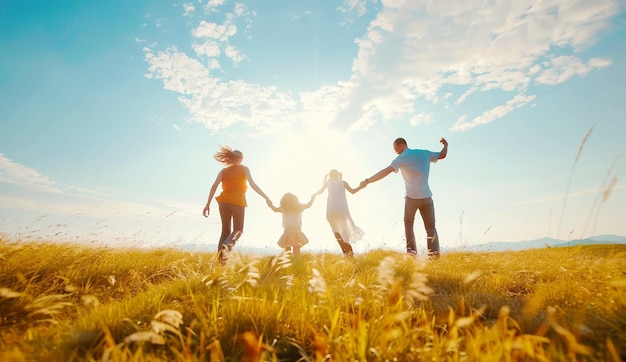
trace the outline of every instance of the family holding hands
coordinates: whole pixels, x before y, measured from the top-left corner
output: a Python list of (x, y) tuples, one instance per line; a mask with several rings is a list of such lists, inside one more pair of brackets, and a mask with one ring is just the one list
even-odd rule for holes
[(224, 259), (224, 252), (230, 251), (242, 234), (244, 221), (246, 202), (245, 194), (248, 183), (252, 189), (266, 200), (267, 204), (273, 211), (281, 213), (284, 231), (278, 241), (280, 247), (292, 251), (294, 255), (299, 254), (301, 247), (309, 242), (302, 230), (302, 212), (312, 206), (315, 197), (327, 190), (327, 201), (326, 218), (337, 241), (344, 255), (353, 256), (352, 244), (362, 238), (364, 233), (354, 222), (350, 214), (346, 198), (346, 190), (353, 194), (393, 172), (401, 171), (405, 183), (406, 195), (405, 199), (404, 218), (407, 254), (417, 255), (417, 251), (413, 226), (416, 213), (419, 209), (426, 231), (429, 257), (438, 258), (440, 250), (435, 223), (435, 216), (431, 190), (428, 185), (428, 179), (430, 164), (446, 157), (448, 144), (443, 137), (440, 141), (444, 147), (438, 152), (416, 149), (409, 149), (405, 139), (399, 138), (393, 142), (393, 148), (397, 155), (390, 165), (362, 181), (357, 188), (352, 188), (342, 177), (340, 171), (332, 170), (325, 176), (323, 186), (311, 198), (308, 203), (302, 204), (293, 193), (284, 194), (277, 208), (253, 180), (249, 168), (243, 165), (243, 152), (222, 145), (214, 157), (217, 161), (224, 164), (224, 168), (219, 172), (211, 188), (206, 205), (203, 210), (203, 214), (206, 218), (210, 211), (210, 204), (217, 190), (218, 185), (222, 183), (222, 192), (215, 198), (218, 204), (222, 228), (218, 246), (218, 256), (222, 263)]

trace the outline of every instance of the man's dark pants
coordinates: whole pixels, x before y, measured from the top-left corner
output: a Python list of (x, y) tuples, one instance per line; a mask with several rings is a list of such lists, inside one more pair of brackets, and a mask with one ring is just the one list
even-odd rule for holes
[(411, 254), (416, 254), (416, 243), (414, 229), (414, 221), (417, 210), (419, 210), (422, 218), (427, 235), (427, 244), (429, 256), (439, 256), (440, 251), (439, 246), (439, 241), (435, 225), (435, 217), (434, 204), (432, 198), (430, 197), (422, 199), (413, 199), (406, 196), (405, 201), (404, 220), (407, 252)]

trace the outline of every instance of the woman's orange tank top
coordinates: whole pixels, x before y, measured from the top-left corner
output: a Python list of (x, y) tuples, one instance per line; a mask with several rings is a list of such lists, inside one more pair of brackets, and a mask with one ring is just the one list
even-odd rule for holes
[(215, 199), (221, 203), (225, 203), (247, 207), (245, 195), (247, 187), (247, 181), (245, 167), (242, 165), (233, 165), (222, 170), (222, 193)]

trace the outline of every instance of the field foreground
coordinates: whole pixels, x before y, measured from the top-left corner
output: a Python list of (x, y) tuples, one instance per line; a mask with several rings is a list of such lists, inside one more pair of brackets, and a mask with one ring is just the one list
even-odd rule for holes
[(44, 243), (8, 243), (0, 240), (0, 361), (420, 361), (621, 361), (626, 355), (626, 245), (581, 246), (509, 252), (444, 254), (440, 260), (426, 261), (387, 251), (374, 251), (348, 259), (336, 254), (318, 254), (259, 256), (232, 253), (224, 266), (215, 263), (215, 254), (159, 250), (119, 250)]

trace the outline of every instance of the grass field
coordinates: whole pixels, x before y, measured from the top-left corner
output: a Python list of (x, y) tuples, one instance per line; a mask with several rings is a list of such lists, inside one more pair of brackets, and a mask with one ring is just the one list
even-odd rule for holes
[(215, 262), (215, 254), (160, 250), (120, 250), (51, 243), (17, 243), (0, 241), (0, 361), (517, 361), (621, 361), (626, 355), (626, 244), (539, 249), (515, 252), (449, 253), (434, 261), (416, 259), (389, 251), (373, 251), (349, 259), (333, 254), (255, 256), (232, 253), (224, 267)]

